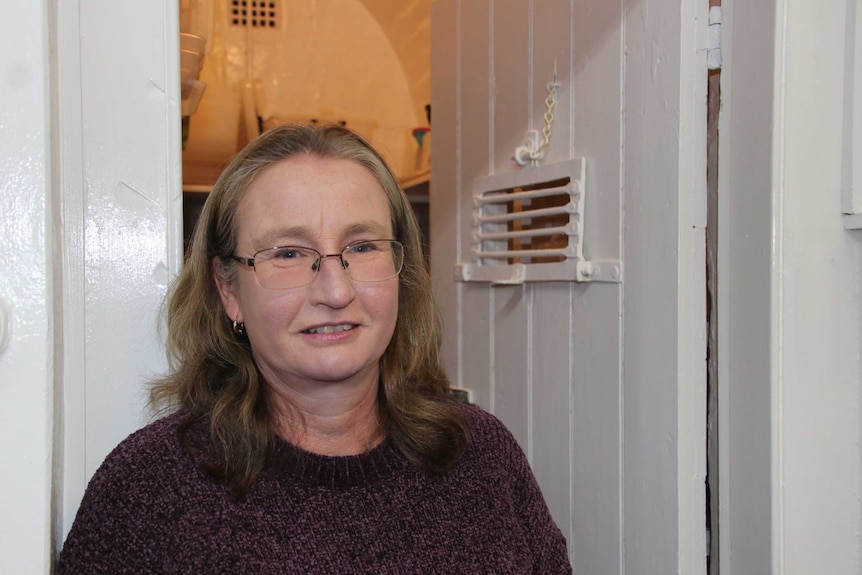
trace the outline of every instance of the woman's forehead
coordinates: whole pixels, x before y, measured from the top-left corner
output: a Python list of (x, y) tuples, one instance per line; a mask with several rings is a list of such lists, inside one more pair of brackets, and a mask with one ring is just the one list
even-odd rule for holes
[(253, 235), (257, 244), (271, 247), (271, 242), (283, 238), (313, 239), (322, 235), (348, 236), (354, 234), (376, 232), (388, 237), (392, 232), (392, 212), (389, 199), (380, 182), (367, 168), (355, 161), (338, 158), (325, 158), (305, 155), (278, 162), (268, 167), (259, 174), (247, 188), (238, 206), (237, 227), (240, 236)]

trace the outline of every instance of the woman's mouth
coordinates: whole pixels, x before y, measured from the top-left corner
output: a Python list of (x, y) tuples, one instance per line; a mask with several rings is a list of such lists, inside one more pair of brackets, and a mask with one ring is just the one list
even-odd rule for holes
[(346, 331), (356, 328), (356, 324), (339, 324), (337, 325), (329, 325), (319, 326), (304, 330), (304, 333), (311, 334), (327, 334)]

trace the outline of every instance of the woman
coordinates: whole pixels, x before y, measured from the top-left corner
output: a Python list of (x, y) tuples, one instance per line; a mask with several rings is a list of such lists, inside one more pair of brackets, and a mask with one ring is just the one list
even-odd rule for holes
[(552, 520), (522, 451), (499, 421), (479, 409), (452, 401), (438, 355), (440, 332), (416, 222), (408, 202), (382, 158), (362, 139), (345, 128), (289, 125), (270, 130), (240, 152), (218, 180), (201, 215), (186, 265), (172, 290), (167, 306), (168, 346), (174, 370), (154, 387), (152, 399), (171, 413), (130, 436), (111, 453), (92, 479), (59, 560), (58, 573), (497, 573), (570, 573), (565, 540)]

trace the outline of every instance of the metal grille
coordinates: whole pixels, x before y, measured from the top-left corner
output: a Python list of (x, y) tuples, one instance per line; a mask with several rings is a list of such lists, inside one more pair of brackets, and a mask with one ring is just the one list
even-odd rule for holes
[(509, 263), (538, 263), (563, 261), (579, 249), (578, 242), (570, 242), (570, 238), (578, 237), (577, 221), (572, 216), (580, 216), (580, 195), (577, 181), (572, 186), (572, 179), (567, 178), (557, 181), (545, 182), (502, 190), (495, 190), (475, 195), (474, 200), (478, 208), (474, 218), (473, 240), (478, 246), (474, 253), (483, 264), (490, 260), (505, 260)]
[(231, 0), (229, 19), (231, 26), (261, 28), (276, 28), (278, 24), (278, 15), (277, 2), (273, 0)]
[(619, 262), (589, 262), (584, 259), (583, 238), (585, 190), (585, 163), (582, 158), (558, 163), (526, 168), (520, 171), (481, 178), (474, 181), (471, 250), (472, 261), (457, 264), (458, 277), (463, 281), (482, 281), (494, 284), (518, 284), (528, 281), (620, 281), (621, 267)]

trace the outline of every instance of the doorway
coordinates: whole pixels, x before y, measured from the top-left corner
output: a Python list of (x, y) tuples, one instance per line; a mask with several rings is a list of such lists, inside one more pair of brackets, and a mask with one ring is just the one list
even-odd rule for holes
[[(323, 0), (309, 4), (276, 0), (180, 0), (180, 27), (185, 46), (181, 46), (184, 106), (183, 119), (183, 166), (184, 242), (186, 246), (208, 192), (231, 157), (261, 131), (286, 122), (339, 123), (358, 132), (381, 152), (413, 203), (428, 245), (430, 158), (430, 0), (411, 3), (396, 15), (385, 2), (374, 0)], [(197, 41), (199, 60), (194, 63), (194, 49), (187, 44)]]

